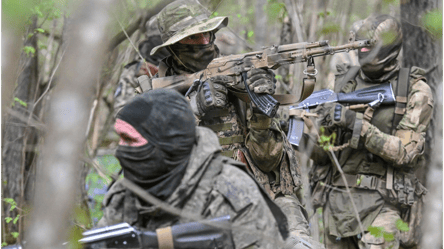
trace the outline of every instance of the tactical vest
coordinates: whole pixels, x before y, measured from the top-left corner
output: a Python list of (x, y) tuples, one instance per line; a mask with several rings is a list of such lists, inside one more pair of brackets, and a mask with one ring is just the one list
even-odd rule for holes
[[(386, 174), (388, 163), (379, 157), (367, 151), (361, 143), (356, 150), (355, 149), (348, 147), (339, 152), (338, 158), (344, 172), (344, 173), (353, 175), (360, 174), (366, 174), (377, 175), (382, 177)], [(395, 115), (395, 105), (382, 105), (376, 108), (370, 121), (370, 123), (383, 132), (389, 134), (394, 134), (395, 128), (393, 122)], [(342, 78), (338, 78), (337, 82), (336, 82), (334, 91), (346, 93), (376, 85), (373, 83), (365, 82), (361, 77), (357, 76), (346, 82), (343, 82)], [(349, 141), (351, 137), (352, 132), (346, 131), (340, 135), (342, 136), (337, 140), (341, 143)], [(398, 77), (396, 76), (389, 80), (394, 90), (396, 91), (398, 84)], [(408, 89), (408, 84), (406, 88)]]
[[(378, 190), (386, 200), (402, 208), (406, 208), (414, 204), (416, 200), (428, 192), (416, 177), (414, 173), (413, 167), (407, 167), (395, 168), (389, 163), (368, 151), (361, 142), (356, 149), (348, 147), (339, 152), (338, 159), (350, 187)], [(406, 69), (402, 69), (399, 75), (389, 80), (395, 93), (397, 102), (395, 105), (381, 106), (376, 108), (370, 121), (370, 123), (385, 133), (394, 135), (396, 128), (405, 112), (410, 81), (409, 71)], [(371, 86), (374, 84), (366, 82), (361, 78), (357, 76), (348, 81), (343, 82), (342, 78), (338, 78), (335, 88), (335, 92), (350, 92)], [(332, 185), (339, 187), (345, 186), (339, 173), (332, 176)], [(350, 140), (352, 132), (346, 131), (338, 138), (339, 142), (345, 142)], [(419, 164), (419, 161), (411, 164)]]

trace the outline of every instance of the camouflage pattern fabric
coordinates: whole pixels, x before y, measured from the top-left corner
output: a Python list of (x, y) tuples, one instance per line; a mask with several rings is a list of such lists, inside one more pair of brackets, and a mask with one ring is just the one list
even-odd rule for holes
[[(197, 143), (193, 149), (187, 170), (179, 186), (166, 201), (169, 205), (182, 209), (186, 213), (198, 214), (206, 218), (212, 218), (230, 214), (232, 218), (232, 230), (235, 248), (278, 248), (284, 243), (278, 229), (278, 225), (266, 202), (267, 195), (262, 195), (258, 186), (245, 172), (238, 168), (243, 166), (228, 158), (216, 162), (213, 156), (221, 150), (217, 142), (217, 138), (212, 131), (206, 128), (197, 127)], [(127, 190), (117, 181), (106, 195), (104, 201), (104, 215), (98, 226), (105, 226), (122, 222), (127, 222), (136, 226), (152, 230), (181, 222), (190, 222), (188, 217), (174, 217), (162, 212), (159, 208), (148, 205), (144, 203)]]
[(146, 75), (150, 76), (148, 70), (150, 71), (151, 75), (155, 75), (157, 73), (158, 67), (148, 62), (143, 62), (142, 60), (138, 60), (128, 64), (124, 68), (121, 74), (114, 96), (115, 100), (114, 104), (115, 114), (133, 97), (138, 93), (142, 93), (142, 91), (136, 78), (142, 75)]
[[(226, 108), (216, 109), (207, 113), (198, 120), (198, 125), (207, 127), (213, 130), (217, 135), (222, 148), (222, 154), (242, 162), (246, 163), (256, 179), (264, 188), (273, 200), (277, 195), (289, 195), (297, 199), (296, 194), (301, 186), (301, 175), (298, 163), (293, 150), (281, 128), (277, 119), (263, 118), (256, 119), (258, 114), (253, 114), (250, 106), (246, 103), (239, 100), (228, 92), (228, 104)], [(298, 215), (304, 212), (302, 206), (298, 205), (293, 205), (294, 211), (285, 213), (289, 223), (293, 223), (293, 226), (302, 229), (300, 233), (310, 234), (307, 221), (305, 217)], [(174, 69), (167, 65), (168, 57), (160, 63), (164, 65), (159, 67), (166, 69), (158, 71), (160, 76), (166, 76), (176, 73)], [(268, 174), (261, 170), (268, 168), (274, 170)], [(301, 220), (305, 220), (302, 224), (298, 224)]]
[(210, 12), (196, 0), (178, 0), (166, 6), (158, 15), (158, 27), (161, 34), (161, 37), (164, 43), (156, 47), (151, 50), (151, 55), (154, 55), (159, 49), (176, 43), (186, 37), (192, 35), (205, 32), (211, 32), (215, 33), (220, 29), (227, 26), (228, 22), (228, 17), (219, 17), (209, 18)]
[[(395, 110), (394, 106), (381, 106), (376, 109), (370, 121), (362, 120), (363, 125), (360, 134), (360, 141), (357, 149), (347, 147), (338, 153), (338, 159), (352, 189), (352, 194), (365, 229), (374, 223), (388, 231), (393, 231), (393, 222), (395, 218), (404, 217), (405, 210), (421, 199), (426, 192), (413, 173), (416, 169), (420, 168), (424, 160), (422, 155), (424, 150), (425, 133), (430, 121), (434, 104), (432, 93), (429, 86), (425, 83), (424, 70), (413, 66), (411, 72), (406, 111), (396, 129), (392, 129), (392, 122)], [(389, 243), (382, 238), (373, 238), (367, 232), (361, 241), (356, 237), (360, 232), (355, 215), (350, 205), (344, 205), (349, 198), (347, 193), (332, 189), (328, 195), (327, 202), (324, 206), (324, 212), (327, 231), (326, 236), (327, 248), (359, 248), (364, 240), (374, 244), (374, 248), (384, 248), (389, 244), (394, 248), (398, 248), (400, 243), (399, 233), (395, 233), (395, 240)], [(353, 80), (347, 82), (341, 82), (346, 72), (343, 73), (337, 76), (335, 88), (335, 92), (348, 92), (371, 86), (376, 84), (360, 72)], [(388, 167), (394, 167), (393, 180), (394, 188), (390, 191), (386, 189), (387, 174)], [(331, 185), (341, 188), (344, 186), (337, 171), (332, 177)], [(391, 78), (386, 79), (393, 84), (393, 89), (397, 88), (397, 72), (390, 72)], [(351, 132), (342, 132), (342, 136), (338, 138), (341, 143), (348, 141), (351, 137)], [(337, 241), (347, 241), (345, 244)], [(318, 157), (316, 161), (322, 161)], [(396, 196), (392, 195), (394, 190)]]

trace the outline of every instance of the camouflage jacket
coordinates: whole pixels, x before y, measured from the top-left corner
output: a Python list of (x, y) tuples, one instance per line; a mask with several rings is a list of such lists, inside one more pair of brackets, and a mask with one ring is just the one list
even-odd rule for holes
[[(375, 109), (371, 120), (361, 119), (362, 127), (359, 133), (359, 142), (357, 148), (347, 147), (337, 153), (340, 166), (344, 172), (347, 180), (347, 184), (351, 187), (352, 194), (364, 227), (368, 227), (379, 213), (384, 203), (388, 201), (400, 208), (408, 207), (425, 193), (425, 189), (414, 175), (414, 171), (424, 165), (423, 155), (425, 142), (425, 133), (432, 116), (433, 104), (433, 96), (430, 88), (425, 81), (423, 69), (413, 67), (410, 72), (410, 81), (406, 109), (401, 121), (396, 127), (392, 127), (392, 122), (395, 110), (395, 105), (381, 106)], [(350, 202), (346, 193), (332, 190), (328, 195), (327, 205), (330, 205), (332, 224), (341, 224), (338, 226), (330, 227), (332, 235), (346, 237), (355, 235), (360, 233), (353, 210), (349, 205), (343, 205)], [(336, 79), (335, 92), (349, 92), (371, 86), (375, 84), (360, 71), (354, 79), (348, 82), (341, 82), (346, 72), (338, 74)], [(336, 187), (345, 187), (344, 183), (339, 173), (333, 168), (330, 184)], [(343, 131), (338, 139), (341, 144), (349, 141), (352, 136), (352, 131)], [(398, 76), (397, 72), (392, 78), (388, 79), (396, 90)], [(326, 154), (321, 157), (317, 154), (313, 159), (317, 162), (325, 162)], [(387, 182), (392, 182), (394, 190), (387, 189)]]
[[(243, 165), (231, 159), (218, 155), (221, 149), (213, 132), (206, 128), (197, 127), (197, 144), (194, 146), (186, 172), (179, 186), (165, 202), (174, 207), (182, 209), (183, 213), (193, 213), (209, 219), (226, 215), (230, 215), (232, 222), (233, 236), (235, 248), (278, 248), (283, 242), (280, 230), (285, 231), (286, 220), (281, 212), (249, 175), (242, 170)], [(126, 189), (117, 181), (106, 195), (104, 201), (104, 215), (98, 226), (104, 226), (124, 222), (152, 230), (178, 223), (192, 221), (185, 216), (181, 217), (173, 216), (163, 212), (159, 208), (145, 204)], [(279, 220), (280, 229), (275, 217)]]
[[(197, 118), (198, 125), (207, 127), (213, 130), (217, 135), (222, 148), (222, 154), (247, 164), (248, 168), (254, 175), (256, 179), (266, 190), (272, 199), (279, 194), (296, 196), (296, 192), (301, 186), (301, 173), (294, 152), (281, 128), (278, 120), (269, 118), (264, 115), (254, 112), (252, 107), (247, 103), (242, 101), (229, 91), (227, 96), (228, 104), (226, 108), (213, 110), (205, 114), (203, 117)], [(161, 77), (174, 75), (174, 71), (169, 64), (169, 56), (161, 61), (159, 65), (159, 71), (157, 76)], [(262, 169), (273, 169), (266, 172)], [(193, 106), (193, 99), (190, 104)]]
[[(142, 91), (137, 80), (137, 77), (144, 75), (152, 76), (156, 74), (158, 70), (156, 66), (149, 62), (145, 62), (142, 60), (137, 60), (125, 65), (119, 79), (119, 80), (114, 96), (115, 100), (114, 105), (115, 113), (125, 106), (128, 101), (132, 99), (137, 93), (141, 93)], [(150, 70), (150, 72), (147, 71)]]

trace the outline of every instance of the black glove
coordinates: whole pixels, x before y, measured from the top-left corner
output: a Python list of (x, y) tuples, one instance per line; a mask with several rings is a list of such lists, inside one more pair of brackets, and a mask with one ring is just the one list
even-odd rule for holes
[(346, 108), (340, 104), (336, 103), (325, 103), (318, 106), (314, 111), (319, 115), (317, 120), (319, 126), (323, 126), (327, 128), (342, 127), (347, 128), (353, 130), (354, 125), (356, 117), (356, 113)]
[(231, 82), (227, 76), (216, 76), (210, 78), (203, 83), (201, 89), (197, 92), (196, 101), (197, 107), (199, 112), (203, 115), (207, 112), (216, 108), (224, 108), (227, 104), (227, 93), (228, 91), (225, 85), (227, 82)]
[(268, 69), (253, 69), (247, 72), (247, 85), (249, 86), (250, 90), (256, 93), (261, 93), (274, 94), (275, 92), (276, 86), (276, 82), (275, 75), (272, 70)]

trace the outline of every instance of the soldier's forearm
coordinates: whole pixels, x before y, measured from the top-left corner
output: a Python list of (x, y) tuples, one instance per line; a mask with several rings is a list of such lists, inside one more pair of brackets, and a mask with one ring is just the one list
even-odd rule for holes
[(400, 166), (408, 164), (412, 162), (416, 158), (423, 153), (425, 139), (423, 135), (410, 130), (398, 130), (395, 135), (388, 135), (366, 121), (363, 121), (363, 126), (361, 135), (364, 140), (365, 147), (372, 153), (382, 158), (388, 162), (393, 163)]

